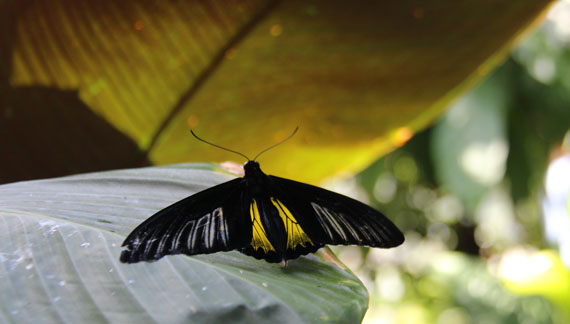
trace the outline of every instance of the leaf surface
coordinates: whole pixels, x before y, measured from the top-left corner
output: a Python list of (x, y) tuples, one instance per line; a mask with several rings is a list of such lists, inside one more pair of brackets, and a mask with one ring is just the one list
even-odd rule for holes
[(122, 240), (136, 225), (159, 209), (200, 190), (231, 178), (230, 174), (212, 171), (212, 164), (185, 164), (170, 166), (94, 173), (46, 180), (14, 183), (0, 186), (0, 302), (0, 317), (8, 322), (29, 323), (92, 323), (101, 322), (126, 323), (234, 322), (238, 323), (269, 322), (275, 323), (320, 322), (344, 323), (361, 321), (367, 308), (368, 296), (365, 288), (349, 270), (314, 255), (290, 261), (287, 268), (257, 260), (237, 252), (227, 252), (194, 257), (170, 256), (153, 263), (121, 264), (119, 258)]

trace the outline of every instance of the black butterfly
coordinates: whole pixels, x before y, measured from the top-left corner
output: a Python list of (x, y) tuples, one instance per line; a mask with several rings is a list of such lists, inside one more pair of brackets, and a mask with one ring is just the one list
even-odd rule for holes
[[(120, 261), (124, 263), (133, 263), (141, 261), (155, 261), (166, 255), (181, 254), (192, 255), (237, 250), (247, 255), (270, 262), (281, 262), (285, 265), (286, 261), (315, 251), (327, 244), (340, 245), (357, 245), (386, 248), (399, 246), (405, 239), (397, 227), (381, 213), (358, 201), (336, 193), (310, 185), (266, 174), (262, 172), (256, 159), (260, 154), (290, 138), (296, 130), (288, 138), (264, 150), (251, 160), (241, 153), (225, 149), (243, 156), (248, 160), (244, 165), (245, 175), (197, 193), (159, 211), (134, 229), (122, 244), (127, 248), (121, 252)], [(201, 139), (191, 132), (196, 138), (217, 147), (224, 148)]]

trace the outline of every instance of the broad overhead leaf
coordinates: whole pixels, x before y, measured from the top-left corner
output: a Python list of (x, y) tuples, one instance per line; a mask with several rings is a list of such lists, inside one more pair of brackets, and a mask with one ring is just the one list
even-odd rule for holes
[[(193, 140), (187, 133), (191, 127), (206, 138), (252, 155), (283, 137), (298, 125), (301, 131), (292, 141), (262, 157), (267, 169), (278, 175), (314, 182), (341, 170), (355, 170), (363, 167), (433, 121), (456, 95), (492, 69), (515, 39), (544, 12), (550, 0), (418, 1), (245, 1), (50, 1), (7, 0), (1, 3), (0, 98), (0, 135), (15, 144), (0, 147), (12, 174), (19, 170), (20, 178), (75, 172), (79, 169), (97, 169), (151, 162), (161, 164), (185, 161), (224, 160), (234, 157)], [(49, 168), (37, 168), (30, 161), (45, 161)], [(43, 131), (41, 137), (28, 135), (41, 126)], [(4, 181), (18, 179), (6, 176)]]
[(180, 323), (184, 322), (209, 323), (295, 323), (306, 322), (355, 323), (361, 321), (367, 307), (367, 291), (351, 271), (313, 255), (290, 261), (287, 268), (257, 260), (237, 252), (226, 252), (203, 256), (169, 256), (155, 263), (120, 264), (119, 259), (122, 240), (136, 225), (159, 209), (177, 200), (210, 186), (231, 179), (228, 174), (211, 171), (212, 165), (178, 165), (87, 174), (68, 177), (17, 183), (0, 186), (0, 297), (0, 319), (16, 323), (91, 323), (100, 322), (123, 323)]

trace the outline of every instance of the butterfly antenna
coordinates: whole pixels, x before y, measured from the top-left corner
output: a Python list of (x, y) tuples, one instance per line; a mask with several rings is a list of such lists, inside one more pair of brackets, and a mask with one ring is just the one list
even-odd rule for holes
[(223, 147), (213, 143), (207, 141), (197, 136), (193, 131), (194, 130), (190, 130), (191, 134), (198, 140), (213, 146), (230, 152), (237, 154), (243, 157), (247, 160), (250, 161), (250, 159), (245, 155), (239, 152)]
[(288, 140), (295, 135), (296, 131), (297, 132), (299, 128), (298, 125), (293, 132), (286, 138), (275, 144), (274, 144), (267, 148), (263, 150), (254, 157), (253, 161), (254, 161), (263, 153), (283, 143)]

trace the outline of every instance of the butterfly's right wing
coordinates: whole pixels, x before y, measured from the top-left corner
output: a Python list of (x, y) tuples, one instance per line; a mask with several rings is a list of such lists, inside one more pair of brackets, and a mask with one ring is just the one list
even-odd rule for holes
[(323, 244), (346, 245), (356, 245), (388, 248), (400, 245), (404, 240), (404, 236), (392, 222), (382, 214), (374, 209), (354, 199), (321, 188), (287, 179), (273, 176), (269, 176), (273, 182), (279, 199), (295, 218), (301, 228), (313, 242)]
[(248, 204), (243, 204), (243, 195), (245, 183), (241, 177), (205, 190), (177, 202), (159, 211), (134, 229), (125, 240), (122, 246), (126, 246), (126, 250), (121, 251), (120, 261), (124, 263), (133, 263), (141, 261), (155, 261), (166, 255), (179, 254), (193, 255), (198, 254), (204, 254), (237, 249), (249, 244), (251, 240), (251, 224), (243, 215), (249, 216), (248, 210), (243, 210), (244, 206), (248, 208)]

